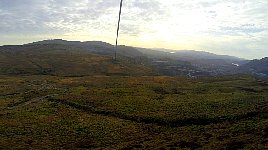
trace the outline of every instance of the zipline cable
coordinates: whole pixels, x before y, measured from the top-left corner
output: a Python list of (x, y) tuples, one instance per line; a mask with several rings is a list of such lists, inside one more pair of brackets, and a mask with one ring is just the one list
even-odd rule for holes
[(122, 8), (123, 0), (121, 0), (120, 5), (119, 16), (117, 30), (116, 43), (115, 56), (115, 62), (117, 59), (117, 50), (118, 42), (119, 32), (120, 26), (121, 16), (121, 12)]

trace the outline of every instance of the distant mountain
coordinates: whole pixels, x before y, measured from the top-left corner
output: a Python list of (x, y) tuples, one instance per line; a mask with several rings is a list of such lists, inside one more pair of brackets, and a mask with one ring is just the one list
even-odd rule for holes
[[(159, 49), (155, 50), (149, 49), (126, 46), (118, 46), (117, 49), (111, 44), (99, 41), (88, 41), (84, 42), (76, 41), (69, 41), (58, 39), (54, 40), (46, 40), (23, 45), (11, 46), (0, 46), (0, 75), (4, 75), (8, 74), (13, 75), (41, 74), (67, 76), (100, 75), (167, 75), (176, 76), (180, 75), (193, 77), (198, 76), (210, 76), (225, 75), (241, 73), (246, 73), (264, 75), (268, 75), (268, 58), (250, 61), (231, 56), (223, 55), (218, 55), (211, 53), (191, 50), (173, 51), (175, 50)], [(118, 57), (118, 61), (114, 63), (113, 58), (115, 54), (115, 49)]]
[(5, 75), (5, 74), (16, 75), (41, 74), (67, 76), (101, 75), (174, 75), (185, 75), (198, 73), (198, 75), (202, 75), (207, 74), (202, 72), (188, 62), (177, 60), (162, 58), (150, 58), (146, 56), (136, 48), (127, 46), (118, 46), (117, 51), (118, 61), (114, 62), (113, 59), (115, 51), (115, 47), (111, 44), (99, 41), (90, 41), (86, 42), (72, 41), (67, 41), (59, 39), (54, 40), (46, 40), (23, 45), (13, 46), (4, 46), (0, 47), (0, 74)]
[(241, 66), (240, 70), (243, 72), (248, 72), (260, 75), (261, 76), (268, 76), (268, 57), (265, 57), (265, 58), (258, 60), (257, 59), (250, 61), (247, 63)]
[[(0, 46), (0, 75), (30, 75), (34, 74), (41, 75), (77, 76), (94, 75), (152, 75), (155, 73), (151, 67), (152, 66), (145, 65), (141, 63), (136, 63), (134, 58), (126, 57), (118, 54), (119, 59), (116, 63), (113, 61), (113, 57), (109, 55), (110, 53), (109, 45), (102, 42), (86, 42), (81, 44), (81, 42), (71, 42), (60, 40), (55, 40), (51, 41), (43, 41), (24, 45), (14, 46)], [(98, 54), (97, 49), (100, 49), (107, 54)]]
[[(232, 62), (232, 63), (245, 61), (245, 59), (238, 58), (233, 56), (223, 55), (218, 55), (211, 53), (202, 51), (188, 50), (179, 50), (179, 51), (167, 49), (148, 49), (135, 47), (125, 46), (118, 46), (117, 51), (118, 54), (122, 54), (122, 55), (130, 57), (145, 56), (152, 58), (162, 58), (164, 57), (179, 60), (185, 61), (202, 60), (223, 60)], [(54, 44), (70, 46), (77, 47), (83, 49), (85, 49), (91, 52), (100, 54), (113, 55), (115, 52), (115, 46), (105, 42), (99, 41), (88, 41), (84, 42), (76, 41), (68, 41), (60, 39), (56, 39), (54, 40), (47, 40), (36, 42), (31, 43), (25, 45), (43, 45)]]
[(212, 53), (200, 51), (188, 50), (180, 50), (160, 49), (153, 49), (155, 50), (142, 48), (136, 48), (140, 51), (145, 55), (149, 57), (161, 58), (165, 58), (184, 61), (190, 62), (193, 66), (197, 67), (200, 70), (204, 72), (209, 72), (210, 75), (229, 74), (234, 74), (237, 72), (238, 66), (247, 63), (247, 60), (232, 56), (224, 55), (217, 55)]
[(51, 40), (45, 40), (31, 43), (27, 44), (24, 45), (42, 45), (53, 44), (68, 45), (85, 45), (93, 47), (114, 47), (110, 44), (105, 42), (99, 41), (88, 41), (84, 42), (76, 41), (70, 41), (59, 39), (55, 39)]
[(219, 55), (203, 51), (189, 50), (180, 50), (162, 49), (155, 49), (153, 50), (162, 51), (168, 53), (168, 55), (172, 57), (172, 56), (179, 59), (184, 60), (188, 60), (205, 59), (212, 59), (221, 60), (219, 59), (226, 60), (232, 60), (237, 61), (246, 60), (244, 59), (232, 56), (226, 55)]
[[(46, 45), (53, 44), (69, 46), (75, 47), (80, 49), (84, 49), (90, 52), (98, 54), (107, 55), (113, 56), (115, 52), (115, 46), (112, 45), (108, 43), (100, 41), (88, 41), (84, 42), (76, 41), (68, 41), (60, 39), (57, 39), (53, 40), (47, 40), (36, 42), (34, 42), (26, 45)], [(121, 55), (129, 57), (133, 57), (142, 56), (143, 54), (134, 48), (126, 46), (118, 46), (117, 52), (120, 56)]]

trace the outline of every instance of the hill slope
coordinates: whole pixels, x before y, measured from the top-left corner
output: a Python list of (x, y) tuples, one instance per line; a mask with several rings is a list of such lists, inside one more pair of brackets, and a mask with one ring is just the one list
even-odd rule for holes
[[(107, 54), (108, 55), (102, 55), (93, 53), (89, 50), (75, 45), (69, 44), (57, 44), (53, 43), (47, 44), (32, 44), (20, 46), (6, 46), (0, 47), (0, 74), (9, 74), (18, 75), (25, 74), (23, 75), (32, 74), (47, 74), (51, 75), (72, 76), (95, 75), (146, 75), (154, 73), (151, 68), (147, 66), (141, 64), (137, 64), (133, 63), (132, 58), (125, 59), (123, 56), (119, 56), (120, 60), (116, 63), (113, 62), (113, 58)], [(107, 48), (103, 50), (108, 51)]]
[[(113, 56), (115, 52), (115, 46), (112, 45), (108, 43), (100, 41), (88, 41), (84, 42), (76, 41), (68, 41), (60, 39), (57, 39), (53, 40), (47, 40), (36, 42), (34, 42), (26, 45), (48, 45), (55, 44), (60, 45), (71, 46), (79, 49), (83, 49), (88, 51), (92, 53), (98, 54), (105, 55)], [(129, 57), (133, 57), (142, 56), (144, 55), (139, 51), (132, 47), (124, 46), (118, 46), (117, 51), (118, 54), (121, 55)]]
[(241, 66), (241, 71), (245, 71), (258, 74), (265, 76), (267, 76), (268, 74), (268, 57), (265, 57), (265, 58), (258, 60), (253, 60)]
[[(85, 42), (73, 41), (67, 41), (59, 39), (54, 40), (46, 40), (18, 46), (0, 46), (0, 75), (23, 75), (42, 74), (66, 76), (104, 75), (165, 75), (176, 76), (181, 75), (194, 77), (197, 76), (208, 76), (227, 75), (240, 73), (268, 75), (267, 57), (261, 60), (256, 60), (250, 61), (231, 56), (223, 55), (218, 55), (206, 52), (194, 51), (176, 51), (164, 49), (156, 50), (133, 47), (125, 46), (118, 46), (117, 50), (112, 44), (99, 41), (89, 41)], [(115, 63), (113, 60), (115, 53), (115, 49), (119, 60)]]
[(246, 60), (232, 56), (224, 55), (217, 55), (215, 54), (202, 51), (186, 50), (178, 50), (180, 51), (165, 49), (153, 49), (155, 50), (142, 48), (136, 48), (140, 51), (146, 56), (152, 58), (166, 58), (176, 60), (184, 61), (188, 62), (195, 67), (198, 68), (199, 71), (204, 72), (209, 75), (217, 75), (230, 74), (236, 74), (239, 67), (237, 66), (243, 64), (247, 61)]
[(197, 69), (188, 62), (178, 60), (168, 59), (150, 58), (146, 56), (136, 48), (127, 46), (118, 46), (116, 53), (117, 52), (118, 59), (116, 63), (113, 60), (115, 52), (115, 47), (112, 45), (104, 42), (96, 41), (81, 42), (77, 41), (68, 41), (57, 39), (59, 40), (46, 40), (18, 46), (4, 46), (0, 47), (0, 74), (4, 75), (8, 74), (15, 75), (21, 75), (42, 74), (66, 76), (104, 75), (173, 75), (187, 75), (191, 71)]
[(195, 60), (200, 60), (204, 59), (211, 60), (226, 60), (239, 61), (246, 60), (244, 59), (232, 56), (226, 55), (219, 55), (203, 51), (189, 50), (180, 50), (162, 49), (152, 49), (138, 48), (140, 51), (147, 55), (162, 57), (160, 56), (166, 56), (182, 60), (186, 61)]

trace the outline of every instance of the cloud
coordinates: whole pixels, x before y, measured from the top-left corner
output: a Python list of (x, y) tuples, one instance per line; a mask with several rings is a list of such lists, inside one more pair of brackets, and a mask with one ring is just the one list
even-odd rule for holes
[[(109, 8), (111, 8), (115, 5), (107, 5), (112, 4), (111, 2), (107, 4), (103, 1), (98, 1), (78, 0), (74, 1), (70, 0), (46, 0), (42, 1), (30, 0), (16, 0), (12, 1), (4, 0), (0, 2), (0, 19), (1, 17), (0, 32), (3, 34), (42, 34), (46, 33), (55, 34), (63, 34), (63, 33), (76, 31), (79, 26), (90, 25), (94, 25), (96, 20), (98, 22), (101, 17), (105, 15), (109, 15)], [(89, 28), (99, 28), (94, 26), (89, 26)]]
[(231, 33), (240, 35), (245, 34), (247, 35), (253, 33), (257, 33), (265, 31), (265, 29), (261, 27), (256, 27), (256, 25), (254, 24), (242, 24), (244, 25), (236, 26), (232, 26), (234, 27), (228, 26), (220, 27), (220, 29), (222, 32), (222, 34)]
[(0, 2), (0, 9), (2, 13), (0, 15), (1, 20), (0, 27), (0, 33), (3, 34), (43, 34), (47, 32), (52, 30), (56, 32), (56, 31), (60, 31), (59, 29), (51, 28), (50, 27), (46, 25), (46, 23), (51, 21), (52, 18), (47, 15), (47, 12), (45, 8), (46, 4), (46, 2), (50, 2), (47, 0), (42, 1), (22, 0), (16, 0), (12, 1), (4, 0)]
[[(140, 40), (150, 40), (151, 43), (161, 41), (169, 45), (173, 45), (173, 49), (200, 49), (212, 52), (222, 49), (222, 53), (231, 51), (226, 48), (225, 44), (218, 44), (226, 42), (230, 44), (228, 48), (232, 49), (241, 56), (247, 53), (258, 56), (254, 49), (258, 49), (259, 54), (268, 56), (267, 46), (268, 28), (268, 1), (260, 0), (209, 0), (180, 0), (176, 1), (156, 0), (123, 0), (122, 20), (120, 32), (121, 36), (126, 37), (120, 42), (129, 45), (133, 42), (127, 39), (136, 39), (136, 43)], [(36, 0), (0, 0), (0, 41), (0, 45), (6, 43), (7, 39), (12, 39), (20, 41), (22, 36), (35, 37), (56, 37), (65, 37), (69, 39), (100, 40), (113, 41), (117, 24), (119, 4), (120, 0)], [(214, 43), (214, 47), (207, 46), (210, 43)], [(235, 39), (232, 43), (228, 39)], [(243, 53), (239, 50), (243, 46)]]

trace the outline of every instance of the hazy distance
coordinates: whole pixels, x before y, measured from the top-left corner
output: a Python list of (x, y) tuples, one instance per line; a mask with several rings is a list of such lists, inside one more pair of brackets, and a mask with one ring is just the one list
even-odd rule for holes
[[(228, 1), (212, 0), (208, 1), (204, 0), (197, 0), (193, 1), (181, 0), (176, 1), (166, 0), (124, 0), (123, 4), (121, 28), (119, 40), (119, 44), (133, 46), (149, 48), (162, 48), (179, 50), (183, 49), (200, 50), (220, 54), (230, 55), (248, 59), (261, 58), (268, 56), (268, 1), (258, 0), (246, 0)], [(47, 39), (60, 39), (87, 41), (91, 41), (96, 40), (114, 43), (117, 23), (119, 4), (120, 0), (111, 0), (107, 1), (97, 0), (78, 0), (74, 1), (70, 0), (0, 0), (0, 45), (21, 44)]]

